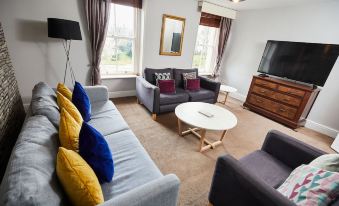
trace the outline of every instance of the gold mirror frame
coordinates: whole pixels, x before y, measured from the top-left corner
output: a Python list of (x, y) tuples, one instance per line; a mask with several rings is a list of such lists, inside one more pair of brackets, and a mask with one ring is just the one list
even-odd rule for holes
[[(163, 14), (162, 23), (161, 33), (160, 46), (160, 50), (159, 54), (161, 55), (176, 56), (181, 56), (182, 50), (183, 41), (185, 25), (185, 18), (181, 17), (179, 17), (171, 15)], [(179, 52), (169, 52), (163, 51), (164, 47), (164, 35), (166, 27), (165, 25), (166, 19), (166, 18), (170, 19), (179, 20), (177, 21), (182, 21), (181, 39), (180, 42), (180, 48)]]

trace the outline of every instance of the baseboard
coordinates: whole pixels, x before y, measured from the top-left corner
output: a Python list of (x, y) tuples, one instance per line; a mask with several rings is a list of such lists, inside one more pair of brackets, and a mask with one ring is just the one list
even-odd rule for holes
[(238, 100), (242, 102), (245, 102), (246, 100), (246, 96), (238, 92), (234, 92), (236, 93), (230, 93), (229, 96)]
[(116, 98), (123, 97), (136, 96), (136, 90), (130, 90), (126, 91), (121, 91), (109, 92), (109, 98)]
[(335, 138), (339, 132), (339, 131), (336, 130), (327, 126), (320, 124), (311, 120), (306, 120), (306, 122), (305, 127), (311, 129), (320, 133), (324, 134), (333, 138)]

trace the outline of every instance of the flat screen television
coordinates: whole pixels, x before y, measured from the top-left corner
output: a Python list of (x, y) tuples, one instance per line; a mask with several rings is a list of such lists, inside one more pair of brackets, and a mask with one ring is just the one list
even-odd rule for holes
[(306, 83), (320, 86), (324, 86), (325, 83), (339, 55), (339, 45), (330, 44), (308, 43), (296, 42), (278, 41), (268, 40), (257, 72), (272, 75)]

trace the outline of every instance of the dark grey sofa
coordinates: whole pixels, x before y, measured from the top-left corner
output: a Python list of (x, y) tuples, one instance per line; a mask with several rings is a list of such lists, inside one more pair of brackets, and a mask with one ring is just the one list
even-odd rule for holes
[[(143, 104), (152, 114), (153, 119), (156, 119), (156, 115), (161, 113), (170, 112), (174, 111), (175, 107), (180, 104), (186, 102), (192, 101), (193, 102), (197, 102), (216, 103), (218, 95), (220, 88), (220, 83), (209, 79), (204, 77), (198, 76), (198, 69), (175, 69), (171, 68), (161, 69), (156, 69), (146, 68), (144, 71), (144, 77), (137, 77), (136, 82), (136, 90), (138, 101)], [(172, 78), (175, 79), (176, 89), (176, 94), (160, 94), (160, 89), (156, 86), (155, 73), (170, 73)], [(182, 74), (189, 72), (196, 72), (198, 77), (200, 80), (201, 87), (200, 91), (193, 92), (185, 91), (183, 85), (184, 83)]]
[[(215, 206), (223, 206), (227, 205), (234, 206), (241, 206), (246, 205), (257, 206), (295, 206), (295, 204), (282, 195), (276, 190), (286, 179), (293, 170), (302, 164), (307, 164), (319, 156), (326, 153), (286, 135), (278, 131), (273, 130), (268, 133), (262, 148), (242, 158), (238, 161), (229, 155), (219, 157), (216, 166), (212, 182), (209, 198), (210, 203)], [(331, 205), (339, 206), (339, 199)]]

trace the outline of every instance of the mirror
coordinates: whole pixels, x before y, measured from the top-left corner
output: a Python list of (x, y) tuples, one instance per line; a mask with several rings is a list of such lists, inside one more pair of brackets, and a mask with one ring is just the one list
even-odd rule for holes
[(183, 39), (184, 34), (185, 22), (185, 18), (168, 15), (164, 14), (163, 16), (162, 23), (161, 37), (160, 46), (160, 55), (179, 56), (181, 56)]

